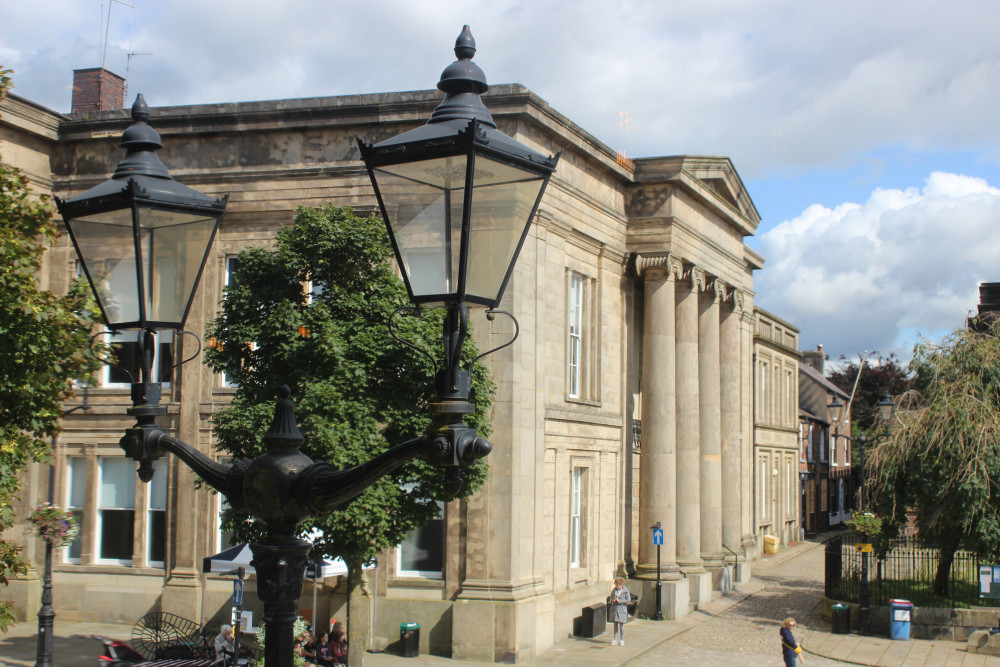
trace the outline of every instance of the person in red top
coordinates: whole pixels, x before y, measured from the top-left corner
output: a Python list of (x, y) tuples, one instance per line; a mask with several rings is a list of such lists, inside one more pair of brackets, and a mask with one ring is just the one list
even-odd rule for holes
[(335, 629), (331, 637), (330, 646), (331, 654), (334, 660), (334, 664), (347, 664), (347, 643), (346, 636), (343, 631)]

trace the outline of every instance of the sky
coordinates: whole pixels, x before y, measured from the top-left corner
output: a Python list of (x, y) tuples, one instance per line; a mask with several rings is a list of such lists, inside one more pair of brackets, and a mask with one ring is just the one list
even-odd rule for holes
[(1000, 5), (990, 0), (847, 0), (828, 4), (798, 0), (518, 1), (403, 0), (262, 2), (255, 0), (0, 0), (0, 67), (14, 69), (14, 93), (60, 112), (69, 111), (73, 69), (104, 66), (128, 79), (128, 103), (141, 91), (151, 106), (293, 98), (434, 88), (441, 70), (455, 58), (451, 50), (463, 24), (469, 24), (478, 44), (476, 60), (491, 83), (521, 83), (611, 148), (632, 157), (689, 154), (730, 156), (762, 218), (756, 235), (745, 240), (767, 259), (755, 276), (756, 304), (800, 328), (801, 350), (823, 345), (832, 360), (870, 351), (907, 357), (920, 337), (934, 340), (959, 327), (978, 301), (978, 283), (1000, 280)]

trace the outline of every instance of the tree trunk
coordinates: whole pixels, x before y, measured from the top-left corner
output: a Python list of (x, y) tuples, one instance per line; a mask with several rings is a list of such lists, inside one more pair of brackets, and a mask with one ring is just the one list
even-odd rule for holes
[(933, 591), (937, 596), (949, 597), (949, 589), (950, 575), (957, 547), (940, 549), (938, 565), (933, 586)]
[(360, 561), (347, 561), (348, 570), (347, 581), (347, 617), (346, 628), (348, 639), (348, 667), (362, 667), (364, 655), (369, 645), (369, 635), (368, 624), (364, 621), (368, 617), (367, 600), (363, 590), (363, 569)]

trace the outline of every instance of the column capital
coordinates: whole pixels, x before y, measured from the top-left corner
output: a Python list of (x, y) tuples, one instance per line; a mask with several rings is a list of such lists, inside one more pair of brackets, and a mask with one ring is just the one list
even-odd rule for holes
[(692, 289), (699, 292), (705, 290), (707, 285), (707, 276), (704, 270), (693, 265), (690, 270), (690, 274)]
[(725, 302), (729, 295), (728, 291), (730, 287), (720, 279), (716, 278), (711, 280), (709, 286), (713, 293), (713, 302), (718, 303)]
[(745, 296), (742, 290), (732, 286), (732, 295), (731, 293), (734, 311), (739, 314), (743, 313), (745, 309)]
[(638, 254), (636, 260), (636, 269), (640, 276), (644, 276), (654, 274), (662, 274), (665, 280), (675, 280), (680, 278), (682, 274), (682, 264), (681, 259), (670, 253), (658, 253), (656, 254)]

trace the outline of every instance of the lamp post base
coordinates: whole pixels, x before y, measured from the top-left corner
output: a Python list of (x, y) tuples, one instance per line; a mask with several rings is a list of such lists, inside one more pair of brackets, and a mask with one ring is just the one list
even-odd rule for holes
[(46, 539), (45, 565), (42, 600), (42, 605), (38, 614), (38, 641), (35, 667), (53, 667), (53, 634), (55, 613), (52, 607), (52, 544)]
[(869, 565), (869, 553), (863, 551), (862, 556), (862, 563), (861, 584), (859, 604), (859, 634), (862, 636), (871, 636), (870, 613)]
[(252, 563), (257, 571), (258, 597), (264, 603), (265, 649), (265, 664), (269, 667), (292, 667), (294, 663), (294, 624), (297, 617), (297, 603), (302, 594), (303, 580), (308, 554), (312, 546), (309, 542), (297, 539), (268, 536), (260, 542), (251, 544), (251, 550), (254, 556)]

